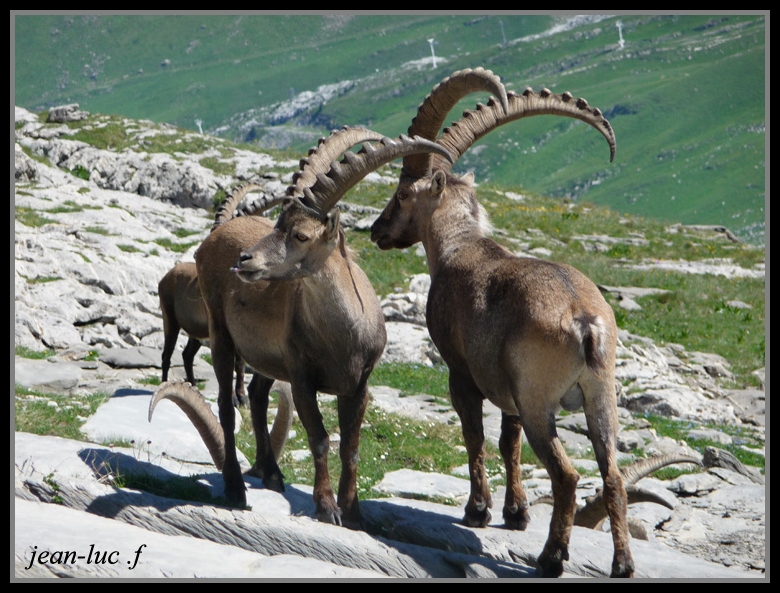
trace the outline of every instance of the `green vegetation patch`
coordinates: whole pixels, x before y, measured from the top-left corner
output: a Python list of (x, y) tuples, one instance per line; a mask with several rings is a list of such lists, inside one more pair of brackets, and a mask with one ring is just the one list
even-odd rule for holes
[(27, 432), (41, 435), (62, 437), (77, 440), (83, 440), (83, 436), (80, 430), (81, 425), (96, 411), (98, 407), (110, 397), (105, 394), (97, 394), (81, 397), (76, 397), (69, 395), (62, 395), (46, 394), (30, 390), (18, 385), (15, 390), (15, 400), (14, 431), (19, 432)]
[(37, 210), (30, 208), (16, 206), (14, 207), (15, 213), (15, 219), (17, 220), (26, 226), (33, 228), (41, 227), (47, 224), (53, 224), (57, 222), (50, 218), (48, 218), (40, 214)]
[(200, 243), (197, 241), (181, 243), (175, 243), (168, 238), (158, 238), (153, 241), (160, 246), (169, 250), (176, 253), (183, 253), (189, 250), (193, 246)]
[(377, 366), (371, 376), (370, 383), (376, 385), (384, 385), (398, 389), (405, 395), (426, 394), (435, 397), (449, 398), (449, 370), (444, 364), (430, 367), (424, 365), (407, 363), (388, 363)]
[(692, 448), (703, 454), (706, 448), (710, 446), (726, 450), (732, 454), (745, 465), (757, 467), (763, 472), (765, 468), (765, 456), (747, 451), (742, 446), (757, 447), (763, 446), (751, 433), (750, 428), (745, 426), (728, 426), (707, 424), (703, 426), (729, 434), (732, 438), (732, 443), (726, 445), (706, 439), (693, 439), (688, 436), (688, 431), (699, 427), (690, 422), (662, 416), (650, 415), (645, 415), (646, 419), (650, 422), (659, 436), (665, 436), (677, 440), (683, 440)]

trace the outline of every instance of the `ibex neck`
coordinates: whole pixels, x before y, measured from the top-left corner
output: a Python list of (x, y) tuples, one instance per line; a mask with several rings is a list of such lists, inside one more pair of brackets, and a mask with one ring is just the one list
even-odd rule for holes
[(432, 215), (423, 241), (428, 261), (429, 272), (433, 278), (441, 265), (446, 265), (448, 259), (456, 255), (461, 249), (466, 248), (485, 236), (481, 223), (472, 213), (463, 208), (454, 209), (439, 209)]
[(338, 249), (330, 256), (321, 270), (316, 273), (301, 279), (303, 293), (306, 297), (307, 311), (314, 323), (322, 323), (329, 318), (340, 317), (343, 312), (348, 316), (357, 319), (365, 315), (365, 295), (364, 276), (359, 268), (340, 253)]

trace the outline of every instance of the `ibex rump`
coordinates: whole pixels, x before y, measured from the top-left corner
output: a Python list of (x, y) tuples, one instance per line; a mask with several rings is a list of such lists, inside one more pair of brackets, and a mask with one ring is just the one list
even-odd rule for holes
[[(471, 174), (460, 178), (449, 173), (451, 165), (433, 154), (406, 158), (396, 192), (372, 227), (372, 239), (381, 249), (404, 248), (421, 241), (426, 251), (431, 281), (426, 314), (429, 334), (450, 369), (449, 384), (453, 405), (460, 418), (469, 459), (471, 489), (463, 523), (479, 528), (490, 521), (491, 496), (485, 471), (482, 400), (487, 398), (502, 410), (502, 430), (499, 445), (508, 477), (503, 515), (507, 528), (524, 530), (529, 519), (527, 499), (521, 483), (520, 464), (521, 431), (524, 427), (528, 441), (549, 472), (555, 502), (548, 539), (538, 560), (543, 576), (558, 576), (563, 572), (576, 505), (575, 490), (579, 475), (569, 461), (556, 432), (555, 415), (560, 406), (573, 410), (583, 405), (593, 447), (604, 481), (604, 497), (611, 522), (614, 546), (612, 576), (633, 576), (634, 566), (630, 550), (626, 514), (626, 494), (616, 462), (615, 443), (618, 428), (614, 376), (617, 331), (613, 312), (595, 285), (579, 271), (567, 265), (516, 256), (487, 237), (485, 213), (475, 197)], [(506, 94), (497, 77), (487, 70), (457, 72), (437, 86), (421, 105), (409, 131), (435, 141), (447, 112), (467, 93), (485, 89), (502, 99), (467, 113), (436, 141), (457, 158), (477, 139), (497, 126), (521, 117), (548, 113), (580, 118), (602, 131), (614, 152), (614, 135), (600, 113), (568, 95), (537, 94), (527, 91), (524, 95)]]
[[(202, 341), (208, 339), (208, 313), (199, 288), (195, 262), (183, 262), (176, 265), (163, 276), (158, 285), (158, 292), (163, 319), (164, 337), (164, 344), (162, 356), (162, 382), (167, 382), (172, 355), (177, 343), (179, 332), (184, 331), (188, 336), (188, 341), (182, 353), (183, 364), (187, 381), (194, 385), (196, 381), (193, 368), (194, 358), (201, 346)], [(247, 404), (244, 380), (244, 362), (238, 357), (235, 362), (235, 393), (234, 404), (243, 405)]]

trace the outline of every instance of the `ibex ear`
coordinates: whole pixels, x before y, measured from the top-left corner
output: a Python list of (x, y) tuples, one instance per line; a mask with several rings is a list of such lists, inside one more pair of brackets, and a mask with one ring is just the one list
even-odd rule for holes
[(328, 242), (333, 241), (338, 235), (340, 220), (340, 213), (338, 207), (334, 207), (326, 216), (324, 221), (326, 228), (326, 238)]
[(471, 171), (461, 176), (461, 180), (466, 183), (470, 186), (473, 186), (475, 176), (473, 171)]
[(438, 198), (443, 191), (446, 185), (446, 175), (444, 171), (438, 169), (432, 174), (430, 189), (432, 196)]

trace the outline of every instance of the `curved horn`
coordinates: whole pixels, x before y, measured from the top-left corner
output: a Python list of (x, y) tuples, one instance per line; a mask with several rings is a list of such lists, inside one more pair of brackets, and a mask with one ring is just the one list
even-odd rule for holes
[[(224, 433), (217, 417), (199, 391), (190, 382), (164, 382), (155, 393), (150, 402), (147, 421), (151, 422), (154, 409), (159, 402), (165, 399), (171, 400), (181, 408), (199, 432), (217, 468), (221, 472), (225, 457)], [(279, 460), (289, 435), (294, 413), (294, 407), (290, 385), (284, 382), (275, 381), (271, 389), (278, 397), (277, 414), (270, 432), (271, 448), (275, 459)]]
[(277, 413), (270, 432), (270, 437), (271, 449), (277, 462), (280, 458), (289, 435), (293, 419), (293, 411), (294, 407), (290, 383), (275, 381), (270, 391), (278, 395)]
[[(652, 502), (670, 508), (674, 507), (661, 495), (650, 490), (636, 486), (637, 482), (661, 468), (678, 463), (689, 463), (702, 465), (701, 461), (695, 457), (684, 453), (666, 454), (640, 459), (628, 466), (620, 469), (627, 495), (628, 505), (640, 502)], [(598, 488), (595, 494), (585, 498), (584, 505), (576, 510), (574, 524), (582, 527), (595, 528), (608, 516), (602, 488)], [(535, 500), (532, 504), (542, 503), (553, 504), (553, 496), (542, 496)]]
[[(264, 190), (264, 187), (254, 183), (245, 183), (234, 188), (230, 195), (218, 206), (215, 215), (215, 221), (212, 226), (211, 230), (212, 232), (219, 226), (225, 223), (233, 218), (233, 213), (247, 194), (259, 190)], [(282, 202), (284, 198), (275, 198), (271, 196), (266, 196), (264, 202), (255, 209), (255, 212), (262, 212), (271, 208), (277, 204)]]
[[(616, 147), (614, 131), (599, 109), (590, 107), (584, 98), (575, 99), (571, 93), (555, 94), (547, 89), (543, 89), (537, 94), (531, 88), (527, 88), (521, 95), (510, 91), (508, 96), (509, 106), (508, 111), (491, 99), (486, 106), (479, 103), (476, 109), (464, 112), (463, 117), (444, 130), (438, 142), (448, 149), (457, 161), (472, 144), (499, 126), (526, 117), (549, 114), (579, 119), (597, 129), (607, 140), (610, 150), (610, 162), (614, 159)], [(453, 166), (433, 156), (432, 166), (448, 170)]]
[[(506, 91), (498, 76), (489, 70), (480, 68), (457, 71), (437, 84), (419, 106), (417, 114), (408, 130), (408, 136), (418, 136), (431, 140), (436, 140), (448, 114), (463, 97), (474, 92), (488, 92), (498, 98), (505, 111), (508, 110), (508, 100)], [(411, 155), (405, 158), (403, 165), (404, 174), (414, 178), (422, 178), (430, 171), (431, 154)]]
[[(576, 510), (575, 515), (574, 524), (578, 526), (594, 529), (608, 517), (608, 513), (603, 495), (603, 491), (599, 489), (596, 494), (590, 496), (585, 499), (585, 504)], [(632, 484), (625, 487), (627, 495), (627, 500), (628, 504), (633, 504), (643, 502), (651, 502), (671, 509), (675, 508), (662, 495), (651, 490), (645, 489)]]
[(151, 422), (154, 409), (161, 400), (168, 399), (178, 405), (197, 429), (207, 448), (217, 469), (221, 471), (225, 460), (225, 450), (224, 433), (218, 419), (209, 405), (198, 390), (188, 382), (166, 382), (161, 385), (155, 393), (150, 402), (148, 417), (148, 421)]
[[(352, 143), (337, 154), (345, 153), (341, 161), (330, 161), (328, 171), (324, 170), (325, 157), (318, 154), (315, 158), (310, 158), (311, 169), (305, 168), (301, 176), (311, 182), (306, 184), (299, 181), (288, 189), (288, 193), (303, 193), (302, 201), (307, 206), (323, 214), (334, 207), (344, 194), (368, 174), (383, 165), (396, 159), (423, 152), (438, 154), (443, 160), (451, 161), (451, 157), (445, 148), (430, 140), (402, 135), (394, 140), (362, 128), (349, 128), (348, 132), (355, 132), (342, 138), (342, 132), (334, 133), (339, 135), (328, 138), (318, 147), (318, 151), (325, 147), (328, 156), (337, 151), (330, 147), (331, 138), (335, 138), (336, 146), (340, 147), (347, 142)], [(363, 142), (364, 144), (358, 152), (344, 152), (348, 147)]]
[(327, 173), (331, 163), (336, 160), (348, 149), (359, 143), (369, 141), (380, 141), (384, 136), (367, 129), (344, 126), (341, 130), (333, 130), (330, 135), (319, 139), (317, 146), (310, 149), (307, 157), (300, 160), (300, 170), (293, 175), (293, 184), (287, 188), (286, 195), (290, 197), (302, 197), (304, 188), (312, 186), (316, 181), (317, 174)]
[(696, 457), (683, 453), (668, 454), (658, 455), (646, 458), (642, 458), (627, 466), (621, 468), (621, 473), (626, 486), (635, 484), (640, 480), (660, 469), (667, 466), (680, 463), (689, 463), (701, 466), (702, 462)]

